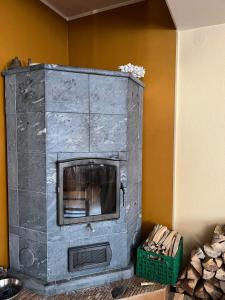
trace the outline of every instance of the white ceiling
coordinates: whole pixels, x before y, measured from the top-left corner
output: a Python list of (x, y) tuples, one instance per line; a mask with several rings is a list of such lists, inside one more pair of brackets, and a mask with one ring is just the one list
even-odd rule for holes
[[(196, 28), (204, 26), (209, 26), (214, 25), (221, 24), (225, 23), (225, 0), (164, 0), (166, 1), (172, 16), (175, 24), (178, 30), (183, 30)], [(39, 0), (42, 2), (68, 21), (115, 8), (132, 4), (146, 0)]]
[(68, 21), (79, 18), (89, 15), (108, 10), (123, 6), (124, 6), (144, 1), (145, 0), (39, 0), (53, 10), (62, 17)]
[(225, 23), (225, 0), (166, 0), (168, 6), (177, 28), (177, 29), (182, 30), (191, 29), (206, 26), (221, 24)]

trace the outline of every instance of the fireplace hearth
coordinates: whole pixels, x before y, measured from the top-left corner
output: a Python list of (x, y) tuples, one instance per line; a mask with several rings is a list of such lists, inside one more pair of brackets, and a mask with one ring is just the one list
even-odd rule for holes
[(5, 71), (5, 88), (7, 131), (8, 184), (10, 273), (22, 279), (25, 286), (45, 295), (51, 295), (82, 288), (99, 285), (131, 277), (133, 273), (132, 251), (139, 241), (141, 225), (142, 145), (142, 110), (143, 84), (128, 74), (117, 72), (40, 64), (26, 68)]

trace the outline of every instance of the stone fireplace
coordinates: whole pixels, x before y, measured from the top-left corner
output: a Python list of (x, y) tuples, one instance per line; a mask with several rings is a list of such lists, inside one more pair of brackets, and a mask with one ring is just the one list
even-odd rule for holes
[(80, 288), (95, 286), (129, 277), (133, 274), (132, 251), (139, 241), (141, 224), (142, 110), (143, 84), (128, 74), (118, 72), (40, 64), (26, 68), (21, 68), (5, 72), (5, 86), (7, 133), (9, 226), (10, 272), (23, 279), (25, 286), (43, 294), (55, 294)]

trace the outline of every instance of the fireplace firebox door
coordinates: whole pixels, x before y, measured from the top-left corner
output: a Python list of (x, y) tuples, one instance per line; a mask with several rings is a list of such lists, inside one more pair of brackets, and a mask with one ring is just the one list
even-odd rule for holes
[(61, 161), (58, 162), (58, 221), (59, 225), (65, 225), (69, 224), (109, 220), (119, 218), (120, 210), (120, 190), (119, 161), (107, 159), (99, 159), (80, 159)]

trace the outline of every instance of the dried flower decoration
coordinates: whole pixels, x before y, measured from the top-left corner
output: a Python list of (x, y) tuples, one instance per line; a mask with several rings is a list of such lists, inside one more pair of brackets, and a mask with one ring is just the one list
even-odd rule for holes
[(145, 74), (145, 70), (144, 67), (131, 64), (131, 63), (126, 64), (128, 65), (122, 65), (118, 67), (121, 72), (131, 73), (134, 77), (139, 78), (143, 78)]

